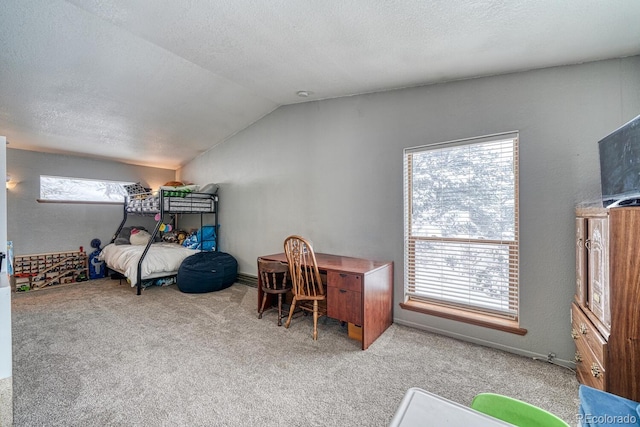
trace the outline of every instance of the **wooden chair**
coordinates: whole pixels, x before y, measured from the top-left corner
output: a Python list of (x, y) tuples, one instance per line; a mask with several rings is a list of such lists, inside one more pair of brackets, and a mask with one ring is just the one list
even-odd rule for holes
[(268, 261), (258, 257), (258, 272), (260, 277), (263, 296), (260, 310), (257, 318), (261, 319), (264, 311), (268, 295), (278, 295), (278, 326), (282, 326), (282, 300), (283, 296), (293, 288), (291, 282), (287, 280), (289, 271), (288, 265), (277, 261)]
[(295, 308), (298, 307), (303, 310), (313, 313), (314, 328), (313, 329), (313, 339), (317, 341), (317, 325), (318, 317), (326, 314), (326, 304), (322, 307), (318, 306), (320, 301), (326, 301), (326, 296), (313, 249), (309, 242), (302, 237), (294, 235), (286, 238), (284, 242), (284, 249), (288, 262), (290, 275), (293, 287), (293, 298), (288, 318), (285, 324), (285, 328), (289, 328)]

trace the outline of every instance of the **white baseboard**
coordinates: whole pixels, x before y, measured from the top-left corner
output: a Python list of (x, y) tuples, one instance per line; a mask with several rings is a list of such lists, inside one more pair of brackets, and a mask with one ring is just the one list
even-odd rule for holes
[[(484, 346), (497, 349), (527, 357), (547, 363), (547, 355), (533, 352), (489, 341), (466, 335), (454, 333), (448, 331), (398, 319), (394, 319), (394, 323), (419, 329), (438, 334)], [(574, 370), (575, 370), (575, 363), (572, 361), (556, 358), (554, 358), (553, 363), (560, 366)]]

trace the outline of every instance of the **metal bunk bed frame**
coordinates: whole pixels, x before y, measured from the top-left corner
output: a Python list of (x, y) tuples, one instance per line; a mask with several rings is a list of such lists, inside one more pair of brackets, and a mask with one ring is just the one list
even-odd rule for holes
[[(144, 209), (137, 209), (132, 205), (131, 201), (138, 199), (142, 196), (152, 196), (152, 193), (140, 194), (133, 196), (125, 196), (123, 211), (123, 218), (111, 240), (110, 243), (114, 243), (125, 224), (129, 214), (140, 216), (154, 216), (159, 213), (159, 218), (156, 222), (154, 229), (148, 242), (140, 257), (137, 266), (137, 295), (141, 295), (142, 287), (142, 263), (145, 257), (159, 232), (161, 224), (166, 223), (164, 220), (166, 214), (170, 216), (170, 223), (175, 224), (175, 217), (179, 214), (200, 214), (200, 231), (203, 227), (203, 215), (214, 214), (214, 251), (218, 251), (218, 244), (219, 240), (218, 233), (218, 195), (214, 194), (192, 192), (177, 196), (175, 191), (158, 190), (159, 204), (158, 209), (142, 210)], [(200, 202), (212, 203), (212, 211), (203, 211), (198, 209), (201, 205), (196, 206), (192, 203), (195, 198)], [(174, 207), (172, 210), (172, 203)]]

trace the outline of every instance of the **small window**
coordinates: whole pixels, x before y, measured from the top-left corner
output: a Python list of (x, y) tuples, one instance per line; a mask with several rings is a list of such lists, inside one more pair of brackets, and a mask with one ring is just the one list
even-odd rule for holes
[(111, 181), (91, 179), (61, 177), (40, 175), (40, 197), (39, 201), (50, 202), (95, 203), (123, 203), (124, 198), (127, 194), (124, 185), (134, 184), (133, 182)]
[(415, 303), (444, 310), (449, 318), (454, 312), (461, 317), (470, 316), (476, 319), (496, 318), (514, 322), (518, 320), (519, 243), (518, 218), (518, 133), (512, 133), (405, 149), (404, 164), (405, 188), (405, 296), (408, 304)]

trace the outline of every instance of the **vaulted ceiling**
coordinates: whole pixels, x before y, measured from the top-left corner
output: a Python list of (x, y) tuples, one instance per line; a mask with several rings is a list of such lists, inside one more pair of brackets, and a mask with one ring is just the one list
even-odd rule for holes
[(144, 165), (174, 169), (240, 131), (282, 105), (420, 85), (640, 54), (640, 0), (325, 0), (188, 0), (4, 0), (0, 9), (0, 135), (6, 135), (11, 148), (91, 156)]

